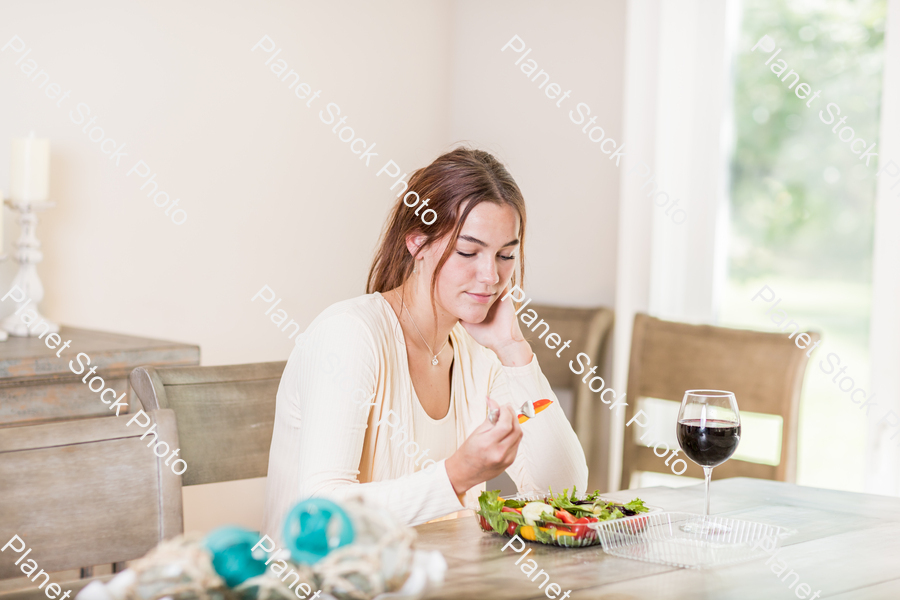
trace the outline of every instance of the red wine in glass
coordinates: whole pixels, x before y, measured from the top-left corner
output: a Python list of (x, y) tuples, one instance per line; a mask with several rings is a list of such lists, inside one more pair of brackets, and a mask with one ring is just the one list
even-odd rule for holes
[[(708, 523), (709, 519), (710, 484), (712, 469), (728, 460), (737, 449), (740, 439), (741, 429), (739, 412), (735, 396), (731, 392), (716, 390), (687, 390), (684, 396), (677, 419), (676, 434), (680, 446), (688, 458), (703, 468), (705, 479), (705, 503), (704, 522)], [(702, 523), (693, 526), (683, 526), (682, 530), (708, 534), (711, 530), (706, 524)]]
[(677, 439), (684, 453), (694, 462), (702, 467), (715, 467), (729, 459), (736, 450), (740, 440), (741, 428), (740, 424), (732, 421), (691, 419), (687, 419), (678, 423), (677, 432)]

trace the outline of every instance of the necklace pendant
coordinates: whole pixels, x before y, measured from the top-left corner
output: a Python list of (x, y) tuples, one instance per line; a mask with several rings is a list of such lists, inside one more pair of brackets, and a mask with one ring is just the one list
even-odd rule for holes
[(438, 359), (435, 355), (432, 360), (432, 364), (433, 366), (437, 366), (439, 363)]

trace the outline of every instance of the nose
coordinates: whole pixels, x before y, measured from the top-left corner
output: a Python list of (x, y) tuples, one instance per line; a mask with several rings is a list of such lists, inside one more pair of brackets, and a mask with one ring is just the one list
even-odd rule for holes
[(492, 257), (487, 257), (479, 264), (478, 275), (478, 282), (491, 285), (496, 285), (499, 281), (499, 271), (497, 267), (496, 260)]

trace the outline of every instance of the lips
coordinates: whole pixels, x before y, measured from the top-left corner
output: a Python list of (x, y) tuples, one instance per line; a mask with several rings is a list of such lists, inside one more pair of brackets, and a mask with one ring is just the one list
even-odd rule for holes
[(466, 292), (469, 296), (477, 302), (484, 303), (488, 303), (494, 295), (489, 293), (487, 294), (479, 294), (470, 292)]

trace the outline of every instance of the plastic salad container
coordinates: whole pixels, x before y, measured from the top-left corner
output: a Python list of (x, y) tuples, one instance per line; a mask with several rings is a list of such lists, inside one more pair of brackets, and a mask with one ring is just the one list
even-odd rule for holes
[[(658, 508), (647, 507), (638, 499), (627, 504), (600, 499), (598, 492), (590, 495), (567, 495), (567, 491), (551, 496), (550, 491), (521, 493), (505, 498), (500, 497), (498, 491), (483, 493), (479, 500), (481, 508), (475, 515), (483, 531), (511, 537), (517, 535), (524, 540), (565, 547), (581, 547), (601, 544), (601, 538), (592, 524), (630, 517), (633, 529), (641, 527), (642, 517), (649, 513), (662, 512)], [(561, 513), (555, 509), (553, 521), (541, 519), (541, 505), (535, 505), (536, 511), (526, 511), (527, 503), (538, 502), (551, 503), (551, 498), (554, 503), (570, 507), (574, 515), (563, 508)], [(572, 504), (585, 512), (596, 506), (598, 512), (570, 522), (580, 512)]]
[[(723, 516), (703, 516), (690, 513), (674, 512), (658, 512), (653, 514), (621, 520), (593, 523), (592, 528), (596, 530), (606, 553), (619, 557), (679, 567), (701, 569), (735, 564), (771, 556), (787, 537), (797, 534), (796, 530), (769, 524), (735, 519)], [(644, 521), (639, 528), (629, 526), (630, 522), (637, 519)]]

